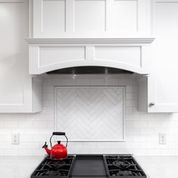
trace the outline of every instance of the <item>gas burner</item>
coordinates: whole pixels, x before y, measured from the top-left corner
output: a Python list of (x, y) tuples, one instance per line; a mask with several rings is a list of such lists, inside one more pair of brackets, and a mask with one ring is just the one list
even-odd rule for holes
[(114, 165), (112, 166), (115, 166), (121, 169), (127, 169), (131, 166), (129, 162), (127, 161), (119, 160), (121, 161), (117, 160), (115, 162), (114, 160), (112, 164)]
[(115, 171), (116, 172), (112, 172), (112, 176), (131, 176), (132, 174), (132, 172), (131, 171), (121, 170), (119, 172)]
[(64, 167), (65, 163), (65, 162), (60, 163), (54, 162), (56, 163), (48, 164), (50, 163), (46, 164), (45, 162), (44, 167), (44, 169), (50, 169), (57, 170), (63, 167)]
[(42, 162), (37, 168), (32, 175), (31, 178), (49, 178), (64, 177), (68, 177), (71, 169), (73, 160), (74, 160), (74, 156), (69, 156), (65, 159), (52, 159), (48, 157), (45, 158)]
[(146, 176), (142, 169), (141, 168), (131, 155), (114, 155), (112, 156), (108, 155), (110, 156), (105, 156), (105, 161), (107, 166), (109, 177), (117, 177), (128, 178), (132, 177), (137, 178), (146, 178)]

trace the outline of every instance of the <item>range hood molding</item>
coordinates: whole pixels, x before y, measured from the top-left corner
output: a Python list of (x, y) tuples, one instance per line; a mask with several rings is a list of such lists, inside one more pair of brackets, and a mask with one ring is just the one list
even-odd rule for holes
[(35, 38), (27, 39), (29, 46), (29, 60), (30, 74), (41, 74), (52, 71), (66, 68), (88, 66), (97, 66), (114, 68), (123, 70), (128, 71), (139, 74), (150, 74), (143, 65), (143, 52), (155, 38), (151, 37), (135, 37), (131, 38), (117, 37), (112, 38)]
[(145, 45), (143, 44), (148, 44), (152, 43), (155, 39), (156, 38), (149, 36), (151, 37), (118, 37), (112, 36), (114, 37), (108, 37), (102, 38), (104, 37), (98, 38), (99, 37), (93, 38), (81, 38), (83, 37), (77, 38), (70, 37), (62, 38), (28, 38), (27, 41), (30, 44), (130, 44), (134, 45), (140, 44)]

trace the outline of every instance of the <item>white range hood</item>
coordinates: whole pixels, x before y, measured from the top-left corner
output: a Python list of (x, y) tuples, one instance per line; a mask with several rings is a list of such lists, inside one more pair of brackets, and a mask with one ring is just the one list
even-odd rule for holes
[(37, 0), (32, 0), (30, 3), (30, 12), (31, 16), (30, 23), (31, 34), (28, 40), (29, 46), (29, 52), (30, 74), (40, 74), (55, 70), (72, 67), (81, 66), (100, 66), (116, 68), (142, 74), (148, 74), (146, 64), (146, 55), (149, 48), (149, 44), (155, 39), (150, 36), (150, 4), (147, 0), (139, 1), (113, 1), (109, 0), (93, 1), (60, 0), (55, 1)]
[(148, 74), (147, 68), (144, 64), (146, 59), (145, 55), (149, 49), (149, 44), (155, 39), (151, 37), (128, 38), (130, 37), (123, 38), (116, 37), (102, 38), (79, 38), (34, 38), (28, 39), (29, 47), (29, 62), (30, 74), (40, 74), (55, 70), (72, 67), (85, 66), (96, 66), (109, 67), (116, 68), (129, 71), (140, 74)]

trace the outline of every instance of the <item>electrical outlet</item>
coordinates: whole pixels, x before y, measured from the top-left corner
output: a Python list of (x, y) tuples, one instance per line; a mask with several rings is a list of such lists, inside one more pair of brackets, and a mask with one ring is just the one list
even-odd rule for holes
[(159, 144), (164, 145), (166, 144), (166, 134), (164, 133), (159, 133)]
[(20, 143), (20, 134), (18, 133), (13, 133), (12, 136), (12, 144), (15, 145), (19, 145)]

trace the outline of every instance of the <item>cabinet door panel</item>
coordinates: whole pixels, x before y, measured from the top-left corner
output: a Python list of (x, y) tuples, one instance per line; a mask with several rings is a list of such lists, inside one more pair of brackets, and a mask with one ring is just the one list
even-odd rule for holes
[(27, 2), (17, 1), (6, 1), (0, 2), (0, 113), (9, 113), (32, 112), (32, 78), (29, 74), (28, 63), (28, 48), (27, 44), (25, 40), (28, 36), (28, 7)]
[(75, 32), (96, 32), (96, 31), (100, 32), (104, 32), (105, 30), (105, 1), (103, 0), (76, 0), (75, 3)]
[(25, 30), (22, 25), (22, 22), (24, 22), (23, 7), (23, 3), (0, 3), (0, 40), (1, 38), (0, 45), (0, 73), (1, 85), (0, 90), (1, 88), (0, 103), (1, 105), (6, 104), (22, 104), (23, 102), (23, 89), (24, 75), (22, 75), (27, 68), (27, 65), (23, 65), (28, 62), (24, 60), (24, 53), (26, 50), (24, 47), (24, 41), (20, 35), (23, 35)]
[(43, 2), (43, 22), (42, 31), (45, 33), (51, 33), (49, 32), (56, 33), (65, 32), (65, 1), (63, 0), (46, 0), (44, 1)]
[(177, 44), (178, 38), (177, 31), (178, 33), (178, 2), (160, 1), (154, 3), (154, 19), (153, 28), (156, 38), (156, 39), (153, 45), (153, 49), (152, 53), (154, 54), (153, 59), (152, 74), (154, 75), (155, 85), (155, 89), (153, 94), (155, 102), (154, 100), (156, 110), (152, 107), (148, 109), (151, 111), (158, 112), (164, 112), (167, 105), (167, 112), (178, 111), (178, 93), (177, 95), (178, 87), (178, 80), (177, 78), (178, 72), (177, 68), (178, 64), (178, 48)]
[(137, 16), (138, 10), (137, 8), (138, 4), (137, 0), (125, 1), (120, 1), (114, 0), (112, 6), (112, 10), (111, 15), (112, 13), (111, 22), (111, 31), (117, 32), (122, 32), (122, 33), (127, 31), (128, 33), (131, 32), (137, 32), (137, 27), (138, 21)]

